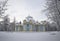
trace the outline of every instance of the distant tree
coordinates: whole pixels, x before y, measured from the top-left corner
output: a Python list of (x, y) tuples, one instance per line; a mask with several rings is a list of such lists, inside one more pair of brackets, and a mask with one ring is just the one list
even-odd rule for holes
[(47, 11), (47, 17), (53, 21), (57, 24), (57, 29), (59, 32), (60, 28), (60, 0), (46, 0), (46, 8), (48, 8), (44, 10)]
[(3, 24), (4, 28), (3, 27), (4, 31), (9, 31), (10, 25), (9, 27), (10, 23), (10, 18), (9, 20), (8, 16), (7, 14), (4, 18), (4, 26)]

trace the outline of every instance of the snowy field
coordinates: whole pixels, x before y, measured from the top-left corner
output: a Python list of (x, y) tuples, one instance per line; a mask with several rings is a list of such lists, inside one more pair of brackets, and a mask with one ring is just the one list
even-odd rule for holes
[(60, 32), (0, 32), (0, 41), (60, 41)]

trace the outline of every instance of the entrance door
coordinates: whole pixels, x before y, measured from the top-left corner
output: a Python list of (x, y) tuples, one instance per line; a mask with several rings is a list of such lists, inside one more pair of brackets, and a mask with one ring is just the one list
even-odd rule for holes
[(27, 24), (27, 28), (26, 28), (28, 32), (29, 30), (29, 24)]

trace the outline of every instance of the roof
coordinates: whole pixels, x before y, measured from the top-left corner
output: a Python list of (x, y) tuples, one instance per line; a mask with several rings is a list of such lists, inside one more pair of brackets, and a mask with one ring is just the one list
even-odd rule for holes
[(25, 18), (34, 18), (32, 16), (28, 16)]

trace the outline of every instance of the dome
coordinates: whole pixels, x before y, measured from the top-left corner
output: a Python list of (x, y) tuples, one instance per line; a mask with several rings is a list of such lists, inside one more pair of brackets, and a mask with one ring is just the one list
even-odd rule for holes
[(35, 21), (32, 16), (27, 16), (26, 19), (27, 22), (31, 21), (34, 22), (35, 22)]
[(33, 17), (29, 16), (27, 16), (26, 19), (31, 20), (33, 20)]
[(32, 16), (28, 16), (25, 18), (34, 18)]
[(33, 17), (29, 16), (28, 16), (27, 15), (26, 20), (30, 20), (28, 21), (33, 20)]

